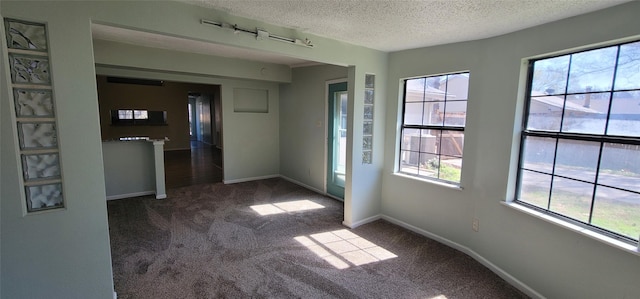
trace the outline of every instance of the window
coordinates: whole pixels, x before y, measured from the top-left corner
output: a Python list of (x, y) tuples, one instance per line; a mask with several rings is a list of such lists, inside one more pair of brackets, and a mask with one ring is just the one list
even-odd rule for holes
[(400, 151), (400, 173), (456, 184), (460, 184), (467, 104), (469, 73), (459, 73), (408, 79), (404, 81), (403, 119), (401, 130)]
[(117, 110), (117, 113), (118, 119), (122, 120), (129, 119), (148, 119), (148, 111), (146, 110)]
[(128, 119), (133, 119), (133, 110), (118, 110), (117, 113), (117, 118), (121, 120)]
[(636, 244), (640, 235), (640, 41), (531, 61), (529, 65), (528, 94), (522, 138), (516, 202), (583, 226), (603, 234)]
[(146, 110), (134, 110), (134, 111), (133, 115), (134, 119), (148, 119), (148, 111)]
[(154, 111), (131, 109), (119, 109), (115, 110), (111, 110), (111, 121), (112, 125), (127, 125), (125, 126), (134, 125), (167, 125), (167, 115), (166, 111)]

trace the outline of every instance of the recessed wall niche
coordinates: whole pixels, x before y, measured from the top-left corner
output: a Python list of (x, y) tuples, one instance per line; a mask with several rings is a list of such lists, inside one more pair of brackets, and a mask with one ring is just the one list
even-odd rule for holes
[(257, 89), (239, 88), (234, 88), (234, 112), (238, 113), (269, 113), (268, 100), (268, 90)]
[(4, 19), (7, 41), (7, 48), (13, 93), (13, 102), (15, 110), (15, 117), (21, 163), (23, 184), (25, 193), (25, 206), (28, 213), (61, 208), (65, 208), (57, 132), (54, 96), (47, 39), (47, 29), (45, 24), (12, 19)]

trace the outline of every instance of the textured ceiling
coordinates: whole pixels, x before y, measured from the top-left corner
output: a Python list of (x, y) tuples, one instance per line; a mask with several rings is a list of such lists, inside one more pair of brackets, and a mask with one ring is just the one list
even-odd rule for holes
[[(209, 8), (213, 8), (230, 14), (329, 38), (388, 52), (456, 42), (480, 39), (499, 35), (616, 5), (631, 0), (418, 0), (408, 1), (386, 0), (175, 0)], [(95, 24), (92, 28), (94, 39), (115, 41), (156, 48), (282, 64), (292, 67), (313, 64), (312, 62), (251, 49), (243, 49), (217, 44)]]
[(350, 43), (384, 51), (394, 51), (491, 37), (620, 4), (630, 0), (421, 0), (407, 1), (385, 0), (179, 0), (205, 7), (218, 9), (233, 15), (252, 19)]

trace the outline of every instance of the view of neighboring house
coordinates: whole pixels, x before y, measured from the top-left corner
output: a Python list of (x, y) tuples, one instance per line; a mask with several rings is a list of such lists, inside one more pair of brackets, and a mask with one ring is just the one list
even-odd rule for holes
[[(552, 91), (541, 92), (537, 91), (531, 91), (531, 104), (528, 108), (530, 112), (528, 122), (528, 129), (535, 130), (569, 133), (579, 133), (602, 134), (606, 131), (607, 135), (621, 135), (640, 136), (640, 129), (638, 120), (640, 119), (640, 95), (630, 92), (619, 92), (612, 95), (608, 93), (580, 94), (568, 95), (566, 99), (562, 96), (547, 95)], [(530, 139), (528, 149), (529, 153), (527, 162), (533, 162), (550, 163), (555, 145), (555, 140), (537, 139)], [(581, 167), (587, 170), (594, 167), (590, 163), (584, 164), (591, 159), (585, 159), (584, 155), (592, 155), (579, 143), (563, 144), (565, 148), (562, 152), (568, 153), (563, 159), (563, 163), (576, 167)], [(636, 173), (640, 173), (640, 165), (621, 165), (621, 167)], [(626, 150), (619, 153), (622, 161), (631, 160), (624, 158), (635, 153)], [(610, 108), (610, 120), (605, 119)], [(636, 148), (636, 146), (625, 146), (625, 148)], [(563, 106), (566, 112), (562, 115)]]
[(561, 126), (562, 110), (565, 106), (565, 120), (562, 126), (562, 131), (571, 132), (593, 132), (600, 133), (604, 132), (607, 112), (610, 108), (611, 117), (609, 121), (609, 134), (629, 133), (638, 132), (634, 126), (634, 120), (640, 119), (640, 96), (629, 92), (615, 93), (612, 97), (610, 93), (580, 94), (567, 96), (566, 102), (563, 97), (550, 95), (533, 90), (531, 94), (532, 103), (529, 108), (532, 116), (529, 120), (529, 128), (540, 130), (559, 130)]
[[(444, 126), (451, 126), (456, 127), (465, 125), (467, 106), (469, 74), (464, 73), (445, 76), (407, 80), (406, 87), (406, 108), (404, 112), (404, 118), (405, 124)], [(403, 171), (418, 173), (418, 167), (426, 171), (430, 168), (429, 164), (447, 163), (459, 169), (461, 165), (461, 157), (463, 153), (464, 139), (464, 133), (455, 131), (431, 129), (406, 129), (403, 135), (401, 160)]]

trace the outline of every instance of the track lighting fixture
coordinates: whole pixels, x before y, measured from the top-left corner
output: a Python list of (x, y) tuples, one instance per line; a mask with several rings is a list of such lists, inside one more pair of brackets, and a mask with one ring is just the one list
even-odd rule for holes
[(254, 30), (242, 28), (236, 24), (232, 25), (228, 23), (223, 22), (219, 22), (201, 19), (201, 24), (211, 25), (219, 28), (233, 30), (235, 34), (244, 33), (251, 34), (255, 36), (257, 40), (271, 39), (273, 40), (290, 43), (292, 44), (310, 48), (313, 48), (314, 46), (310, 40), (306, 38), (303, 40), (296, 38), (289, 38), (271, 34), (267, 31), (262, 29), (257, 28)]

